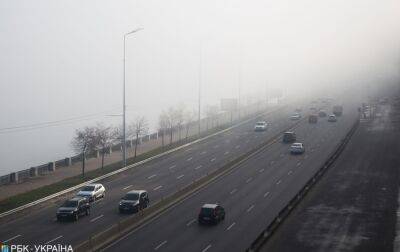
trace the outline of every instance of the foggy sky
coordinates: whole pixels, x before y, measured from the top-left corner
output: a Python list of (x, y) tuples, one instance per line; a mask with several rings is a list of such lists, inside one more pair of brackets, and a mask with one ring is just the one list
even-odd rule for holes
[[(90, 120), (46, 129), (24, 132), (0, 134), (0, 172), (23, 169), (54, 159), (63, 158), (66, 152), (71, 152), (69, 144), (74, 129), (98, 121), (117, 123), (118, 118), (103, 115), (120, 113), (122, 93), (123, 34), (139, 27), (145, 29), (128, 37), (127, 44), (127, 100), (128, 120), (138, 115), (145, 115), (155, 129), (160, 109), (183, 102), (191, 109), (196, 109), (199, 74), (200, 51), (202, 60), (202, 96), (205, 104), (217, 104), (220, 98), (237, 97), (240, 78), (242, 96), (264, 92), (266, 86), (282, 88), (286, 93), (310, 94), (314, 90), (328, 92), (333, 87), (345, 87), (351, 85), (380, 85), (399, 77), (400, 33), (400, 0), (309, 0), (293, 1), (185, 0), (163, 1), (48, 0), (1, 0), (0, 5), (0, 128), (58, 120), (96, 113), (101, 115)], [(21, 141), (28, 142), (21, 151)], [(19, 150), (23, 157), (16, 154)]]

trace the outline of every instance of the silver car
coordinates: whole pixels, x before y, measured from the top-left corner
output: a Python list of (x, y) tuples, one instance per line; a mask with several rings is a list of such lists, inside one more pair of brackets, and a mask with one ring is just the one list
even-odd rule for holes
[(88, 199), (90, 201), (94, 201), (100, 198), (104, 198), (105, 196), (105, 187), (101, 184), (88, 184), (80, 190), (77, 194), (77, 196), (84, 197)]
[(301, 143), (293, 143), (290, 148), (290, 153), (293, 154), (303, 154), (305, 152), (305, 148), (303, 144)]

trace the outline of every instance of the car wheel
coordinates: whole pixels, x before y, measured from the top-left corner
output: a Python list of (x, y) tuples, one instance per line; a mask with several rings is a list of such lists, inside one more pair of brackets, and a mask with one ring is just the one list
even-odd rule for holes
[(90, 215), (90, 209), (86, 209), (86, 214), (87, 216)]
[(79, 217), (78, 213), (77, 212), (74, 216), (74, 220), (77, 221), (78, 221)]
[(102, 197), (103, 198), (105, 198), (105, 192), (103, 192)]

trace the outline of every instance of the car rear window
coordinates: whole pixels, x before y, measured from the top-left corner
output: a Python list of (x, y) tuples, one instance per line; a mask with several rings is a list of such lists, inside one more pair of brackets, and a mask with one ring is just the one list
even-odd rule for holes
[(203, 215), (211, 215), (213, 213), (214, 209), (210, 208), (202, 208), (200, 213)]
[(63, 207), (76, 207), (78, 205), (78, 201), (72, 200), (68, 200), (67, 202), (66, 200), (62, 206)]
[(135, 193), (129, 193), (125, 195), (123, 199), (126, 200), (138, 200), (139, 198), (139, 194)]
[(94, 191), (95, 187), (96, 186), (86, 186), (81, 190), (84, 191)]

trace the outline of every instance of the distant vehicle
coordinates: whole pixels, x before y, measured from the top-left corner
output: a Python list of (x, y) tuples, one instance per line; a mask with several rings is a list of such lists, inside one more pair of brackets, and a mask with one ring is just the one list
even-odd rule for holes
[(318, 119), (317, 115), (309, 115), (308, 119), (309, 123), (317, 123)]
[(333, 107), (333, 111), (332, 111), (334, 115), (339, 116), (341, 116), (343, 112), (343, 107), (338, 105), (337, 105)]
[(333, 115), (329, 115), (328, 120), (330, 122), (336, 122), (337, 120), (336, 115), (332, 114)]
[(73, 198), (68, 200), (63, 203), (60, 208), (58, 208), (56, 215), (58, 221), (60, 221), (64, 219), (72, 219), (76, 221), (78, 220), (81, 215), (89, 215), (90, 213), (90, 205), (88, 199), (83, 197), (75, 197)]
[(122, 213), (128, 212), (133, 213), (139, 212), (141, 210), (148, 207), (149, 205), (149, 199), (147, 191), (143, 190), (134, 190), (127, 192), (125, 196), (123, 197), (119, 203), (119, 212)]
[(319, 110), (318, 116), (321, 117), (326, 117), (327, 115), (325, 111), (321, 110), (320, 112)]
[(379, 100), (379, 104), (384, 105), (386, 105), (388, 102), (388, 98), (382, 98), (380, 99)]
[(80, 190), (77, 194), (77, 196), (89, 198), (87, 199), (91, 202), (96, 200), (100, 198), (104, 198), (105, 196), (105, 187), (101, 184), (88, 184)]
[(221, 221), (225, 219), (225, 211), (223, 207), (218, 204), (204, 204), (200, 210), (200, 212), (198, 216), (198, 223), (201, 224), (216, 224)]
[(298, 113), (302, 111), (302, 109), (300, 108), (296, 108), (295, 111), (296, 112)]
[(283, 139), (282, 139), (284, 143), (291, 143), (296, 141), (296, 134), (293, 132), (287, 131), (289, 132), (284, 132), (283, 135)]
[(267, 128), (268, 124), (264, 121), (259, 121), (261, 122), (257, 122), (254, 128), (255, 131), (263, 131), (267, 130)]
[(293, 143), (290, 148), (290, 153), (293, 154), (303, 154), (305, 152), (305, 148), (303, 144), (301, 143)]
[(301, 117), (302, 116), (298, 113), (293, 114), (290, 118), (292, 120), (299, 120)]

